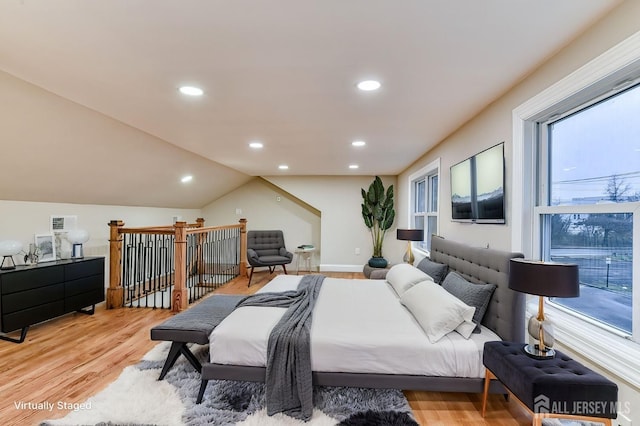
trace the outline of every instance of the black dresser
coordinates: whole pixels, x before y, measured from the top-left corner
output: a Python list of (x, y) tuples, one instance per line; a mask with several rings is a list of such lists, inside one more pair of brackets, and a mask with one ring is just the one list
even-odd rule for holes
[(18, 266), (12, 270), (0, 271), (0, 331), (5, 334), (22, 328), (20, 340), (0, 335), (0, 339), (22, 344), (30, 325), (60, 316), (74, 311), (90, 314), (94, 313), (96, 304), (105, 300), (104, 277), (104, 257), (92, 257), (75, 260), (65, 260), (43, 263), (32, 266)]

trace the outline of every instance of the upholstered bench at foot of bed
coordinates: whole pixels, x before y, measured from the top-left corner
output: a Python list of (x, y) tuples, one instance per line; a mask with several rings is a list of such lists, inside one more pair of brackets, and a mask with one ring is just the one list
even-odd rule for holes
[(179, 313), (151, 329), (151, 340), (158, 341), (170, 341), (172, 344), (158, 380), (162, 380), (181, 354), (192, 364), (197, 371), (201, 372), (202, 366), (187, 346), (189, 342), (204, 345), (209, 343), (209, 336), (215, 327), (234, 310), (238, 302), (246, 296), (236, 295), (213, 295), (184, 311)]
[[(491, 378), (497, 378), (533, 415), (533, 425), (541, 425), (542, 418), (562, 418), (585, 419), (611, 425), (611, 419), (616, 418), (618, 388), (614, 382), (591, 370), (557, 350), (555, 358), (542, 360), (531, 358), (523, 350), (524, 344), (500, 341), (484, 343), (483, 362), (486, 368), (485, 389)], [(488, 393), (485, 392), (483, 399), (482, 414), (484, 418)]]

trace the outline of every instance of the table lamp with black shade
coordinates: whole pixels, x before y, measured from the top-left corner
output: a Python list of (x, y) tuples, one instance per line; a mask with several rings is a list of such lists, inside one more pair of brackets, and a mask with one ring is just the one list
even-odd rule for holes
[(539, 296), (538, 314), (530, 318), (528, 327), (529, 333), (533, 338), (538, 340), (538, 344), (533, 345), (529, 344), (524, 347), (525, 352), (531, 357), (539, 359), (550, 359), (555, 356), (555, 352), (549, 344), (553, 337), (545, 339), (545, 334), (551, 329), (549, 321), (544, 318), (544, 297), (578, 297), (580, 293), (578, 265), (573, 264), (520, 259), (510, 259), (509, 288), (520, 292)]
[(412, 250), (412, 241), (424, 241), (424, 230), (420, 229), (397, 229), (397, 240), (403, 240), (408, 241), (408, 245), (407, 250), (403, 258), (403, 261), (412, 265), (415, 259)]

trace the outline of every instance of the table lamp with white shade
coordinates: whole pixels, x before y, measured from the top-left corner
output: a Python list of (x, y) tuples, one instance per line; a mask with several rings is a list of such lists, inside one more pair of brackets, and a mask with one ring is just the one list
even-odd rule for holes
[(72, 244), (72, 259), (83, 259), (83, 244), (89, 240), (89, 234), (86, 230), (80, 229), (69, 230), (65, 238)]
[(6, 270), (15, 269), (15, 263), (12, 256), (17, 254), (21, 251), (23, 246), (20, 241), (12, 240), (5, 240), (0, 242), (0, 254), (3, 258), (0, 267), (1, 270)]

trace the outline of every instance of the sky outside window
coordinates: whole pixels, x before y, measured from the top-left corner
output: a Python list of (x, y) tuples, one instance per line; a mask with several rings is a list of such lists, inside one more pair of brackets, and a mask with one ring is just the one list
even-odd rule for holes
[(550, 130), (552, 164), (551, 175), (551, 205), (570, 204), (591, 204), (611, 201), (611, 186), (614, 181), (618, 187), (619, 198), (616, 202), (640, 201), (640, 84), (602, 102), (596, 104), (567, 117), (551, 125)]

